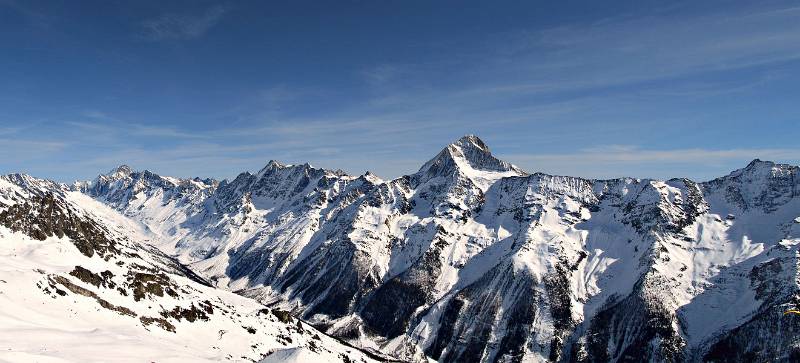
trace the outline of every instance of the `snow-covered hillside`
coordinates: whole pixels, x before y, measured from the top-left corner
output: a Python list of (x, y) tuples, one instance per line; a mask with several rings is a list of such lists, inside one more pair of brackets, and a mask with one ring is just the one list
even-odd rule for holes
[[(800, 315), (782, 313), (798, 305), (798, 245), (800, 241), (800, 167), (757, 160), (726, 176), (711, 181), (634, 179), (594, 180), (526, 172), (493, 156), (487, 146), (476, 136), (466, 136), (449, 145), (413, 174), (386, 181), (370, 173), (358, 176), (302, 165), (285, 165), (272, 160), (258, 173), (244, 172), (233, 180), (177, 179), (121, 167), (90, 182), (77, 183), (74, 188), (122, 214), (103, 213), (183, 263), (212, 284), (289, 312), (331, 335), (368, 350), (411, 361), (692, 361), (790, 360), (800, 358)], [(286, 357), (305, 357), (306, 351), (283, 351)]]
[(245, 362), (272, 361), (295, 357), (300, 361), (365, 362), (372, 359), (280, 311), (268, 308), (250, 299), (214, 288), (200, 277), (158, 250), (143, 243), (135, 224), (112, 209), (78, 192), (67, 191), (64, 186), (23, 175), (0, 176), (0, 362), (211, 362), (226, 361)]

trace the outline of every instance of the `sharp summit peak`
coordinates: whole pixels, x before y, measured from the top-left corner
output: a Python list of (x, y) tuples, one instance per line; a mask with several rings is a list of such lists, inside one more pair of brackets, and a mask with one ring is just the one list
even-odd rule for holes
[(473, 134), (468, 134), (463, 136), (454, 142), (447, 146), (457, 146), (462, 148), (467, 147), (467, 148), (472, 147), (479, 149), (485, 152), (490, 153), (489, 149), (485, 142), (477, 136)]
[(482, 139), (472, 134), (468, 134), (460, 138), (447, 146), (431, 160), (424, 164), (418, 173), (422, 172), (431, 175), (440, 175), (443, 173), (449, 174), (456, 169), (465, 167), (477, 170), (496, 172), (514, 172), (521, 175), (526, 174), (525, 172), (513, 165), (497, 158), (493, 156), (489, 148)]
[(107, 176), (124, 175), (129, 175), (134, 172), (132, 168), (126, 164), (122, 164), (112, 169), (107, 173), (106, 174)]

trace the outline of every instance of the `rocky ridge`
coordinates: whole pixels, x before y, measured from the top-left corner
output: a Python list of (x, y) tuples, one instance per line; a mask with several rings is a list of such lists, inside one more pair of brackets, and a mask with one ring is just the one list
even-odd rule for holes
[[(208, 182), (183, 194), (155, 183), (120, 194), (105, 192), (122, 178), (101, 176), (83, 191), (142, 224), (162, 250), (177, 257), (215, 285), (285, 309), (333, 335), (367, 349), (389, 353), (402, 360), (477, 361), (723, 361), (730, 357), (770, 357), (787, 360), (798, 353), (797, 318), (779, 314), (797, 303), (797, 246), (800, 230), (800, 181), (797, 167), (757, 160), (726, 176), (711, 181), (634, 179), (595, 180), (526, 172), (493, 156), (483, 141), (470, 134), (448, 146), (413, 174), (385, 181), (369, 173), (357, 177), (304, 165), (286, 165), (272, 161), (257, 174), (245, 173), (230, 181)], [(779, 333), (764, 330), (769, 326), (783, 327)]]

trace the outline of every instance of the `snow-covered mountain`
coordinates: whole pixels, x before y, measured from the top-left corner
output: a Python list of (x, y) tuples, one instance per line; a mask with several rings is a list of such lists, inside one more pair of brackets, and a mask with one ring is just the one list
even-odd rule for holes
[[(305, 361), (365, 362), (373, 359), (277, 309), (270, 309), (250, 299), (212, 287), (208, 282), (172, 258), (143, 242), (139, 226), (112, 209), (79, 192), (69, 191), (65, 186), (24, 175), (0, 176), (0, 348), (0, 361), (17, 362), (207, 362), (230, 361), (240, 362)], [(120, 173), (112, 176), (117, 179), (125, 177)], [(198, 182), (198, 188), (205, 186), (207, 182)], [(175, 188), (184, 186), (176, 181)], [(139, 187), (134, 183), (127, 188)]]
[[(798, 167), (757, 161), (724, 177), (703, 184), (684, 179), (664, 181), (631, 179), (595, 180), (527, 173), (494, 157), (479, 138), (469, 135), (446, 147), (416, 173), (386, 182), (369, 173), (357, 177), (304, 165), (287, 166), (273, 161), (256, 174), (244, 173), (232, 181), (208, 182), (187, 193), (173, 191), (179, 183), (130, 190), (123, 202), (105, 192), (132, 175), (138, 180), (151, 173), (127, 173), (127, 177), (102, 176), (85, 190), (143, 223), (163, 249), (175, 255), (217, 285), (288, 309), (329, 333), (365, 347), (408, 360), (472, 361), (519, 360), (597, 361), (654, 360), (688, 361), (752, 355), (785, 359), (798, 350), (797, 321), (781, 313), (794, 305), (797, 294), (796, 251), (800, 214)], [(765, 324), (785, 325), (783, 338), (753, 338)]]
[(256, 174), (245, 172), (230, 181), (171, 178), (123, 167), (73, 187), (126, 216), (117, 218), (145, 241), (178, 260), (213, 285), (292, 313), (323, 331), (365, 349), (410, 361), (679, 361), (797, 360), (800, 354), (800, 315), (783, 313), (798, 305), (798, 247), (800, 236), (800, 168), (758, 160), (728, 175), (702, 184), (686, 179), (658, 180), (634, 179), (594, 180), (526, 172), (493, 156), (487, 146), (476, 136), (466, 136), (449, 145), (413, 174), (386, 181), (370, 173), (358, 176), (302, 165), (285, 165), (272, 160)]

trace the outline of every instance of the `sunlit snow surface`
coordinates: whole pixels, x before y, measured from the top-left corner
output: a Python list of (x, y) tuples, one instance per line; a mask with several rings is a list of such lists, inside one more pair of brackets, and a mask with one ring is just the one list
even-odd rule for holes
[[(292, 349), (301, 359), (296, 361), (341, 362), (344, 356), (357, 361), (371, 361), (367, 356), (295, 320), (287, 323), (281, 321), (261, 304), (235, 294), (206, 286), (165, 269), (170, 262), (138, 242), (146, 235), (138, 226), (112, 209), (80, 193), (54, 190), (79, 215), (102, 223), (112, 239), (117, 240), (122, 253), (107, 260), (96, 254), (90, 258), (80, 252), (68, 237), (51, 237), (41, 242), (0, 225), (0, 362), (255, 362)], [(129, 291), (122, 295), (117, 289), (91, 285), (69, 274), (77, 265), (96, 273), (107, 270), (114, 276), (111, 280), (121, 289), (126, 288), (126, 274), (135, 269), (145, 271), (166, 271), (178, 295), (148, 296), (136, 302)], [(206, 305), (214, 307), (205, 320), (168, 319), (175, 329), (173, 333), (154, 324), (144, 325), (140, 317), (162, 317), (161, 313), (179, 307), (186, 308)], [(35, 192), (54, 188), (50, 184), (21, 188), (7, 178), (0, 176), (0, 211), (7, 210), (13, 197), (20, 203), (26, 203)], [(108, 303), (127, 310), (131, 314), (122, 314), (101, 306), (96, 298), (75, 293), (63, 285), (51, 283), (55, 277), (64, 278)]]

